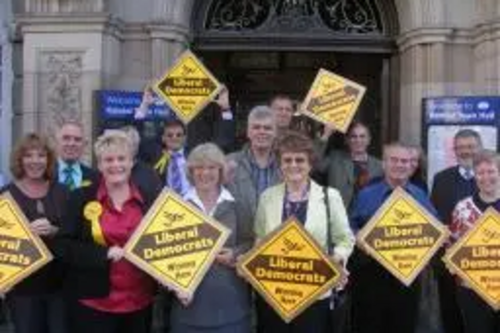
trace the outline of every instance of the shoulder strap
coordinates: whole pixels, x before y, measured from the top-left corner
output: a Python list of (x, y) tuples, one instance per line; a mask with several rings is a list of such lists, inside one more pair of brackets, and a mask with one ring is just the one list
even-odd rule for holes
[(327, 234), (327, 251), (329, 255), (333, 255), (333, 246), (331, 234), (331, 216), (329, 198), (328, 191), (328, 187), (324, 186), (323, 188), (324, 196), (324, 201), (326, 212), (327, 220), (326, 218)]

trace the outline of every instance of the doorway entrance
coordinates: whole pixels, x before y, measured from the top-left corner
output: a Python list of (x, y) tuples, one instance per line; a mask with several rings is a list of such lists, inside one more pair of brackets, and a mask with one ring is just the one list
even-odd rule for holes
[(373, 133), (374, 147), (379, 146), (383, 139), (382, 133), (384, 129), (382, 106), (384, 61), (388, 58), (381, 54), (375, 54), (291, 51), (203, 51), (197, 52), (216, 77), (227, 85), (230, 91), (232, 104), (235, 110), (239, 132), (243, 134), (247, 116), (252, 107), (261, 104), (267, 104), (272, 97), (277, 94), (286, 94), (299, 104), (304, 99), (319, 69), (323, 68), (348, 78), (367, 87), (367, 91), (356, 115), (355, 119), (367, 123)]
[(367, 87), (367, 91), (356, 117), (369, 125), (373, 133), (374, 147), (380, 147), (382, 142), (394, 139), (397, 134), (399, 116), (397, 111), (399, 95), (398, 72), (395, 38), (399, 31), (396, 9), (392, 1), (384, 0), (196, 0), (192, 17), (194, 37), (192, 47), (219, 79), (228, 84), (239, 119), (238, 124), (242, 127), (248, 111), (255, 105), (265, 103), (275, 94), (286, 94), (300, 102), (305, 96), (318, 70), (324, 68), (346, 77)]

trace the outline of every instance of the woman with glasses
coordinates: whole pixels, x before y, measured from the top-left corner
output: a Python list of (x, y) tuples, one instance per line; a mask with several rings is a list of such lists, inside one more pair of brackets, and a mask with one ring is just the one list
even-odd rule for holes
[[(257, 240), (260, 240), (292, 217), (299, 221), (323, 249), (326, 254), (330, 245), (334, 244), (333, 259), (341, 264), (345, 264), (353, 249), (354, 243), (354, 237), (349, 227), (346, 211), (339, 192), (332, 188), (324, 189), (309, 178), (313, 162), (313, 145), (309, 138), (296, 132), (289, 132), (282, 137), (277, 147), (279, 164), (285, 183), (267, 189), (260, 197), (254, 228)], [(330, 293), (326, 293), (316, 302), (288, 324), (261, 298), (257, 297), (257, 325), (259, 333), (278, 332), (310, 333), (313, 326), (315, 332), (327, 332), (330, 313), (329, 306), (329, 299)], [(327, 230), (331, 230), (329, 238), (327, 234)], [(327, 244), (330, 237), (332, 244)]]

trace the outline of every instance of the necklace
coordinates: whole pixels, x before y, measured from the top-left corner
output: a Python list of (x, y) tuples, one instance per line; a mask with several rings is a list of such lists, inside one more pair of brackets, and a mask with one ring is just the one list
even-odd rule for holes
[(299, 200), (293, 200), (295, 201), (290, 200), (290, 193), (288, 189), (289, 188), (285, 188), (284, 211), (286, 218), (293, 216), (297, 217), (302, 210), (307, 209), (307, 204), (306, 206), (307, 199), (309, 195), (310, 183), (302, 190)]

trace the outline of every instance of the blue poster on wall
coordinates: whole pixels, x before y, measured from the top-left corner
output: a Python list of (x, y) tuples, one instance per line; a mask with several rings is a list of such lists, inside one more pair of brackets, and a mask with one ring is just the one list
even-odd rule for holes
[(98, 126), (95, 133), (97, 135), (106, 129), (115, 128), (119, 128), (128, 125), (132, 125), (137, 128), (142, 139), (153, 139), (157, 138), (161, 135), (165, 121), (170, 119), (175, 116), (171, 109), (167, 106), (163, 100), (154, 95), (152, 97), (152, 102), (145, 114), (138, 110), (143, 98), (143, 92), (131, 91), (109, 90), (96, 91), (95, 97), (96, 99), (96, 117)]
[(488, 149), (497, 150), (499, 142), (498, 129), (500, 122), (500, 97), (494, 96), (453, 96), (449, 97), (439, 97), (427, 98), (423, 100), (423, 104), (422, 145), (427, 152), (428, 160), (428, 178), (430, 186), (435, 173), (456, 164), (455, 155), (453, 149), (453, 138), (458, 131), (465, 128), (473, 129), (479, 133), (482, 139), (484, 147)]
[[(98, 103), (100, 111), (100, 117), (104, 120), (134, 120), (134, 113), (141, 103), (143, 95), (143, 92), (103, 90), (97, 92)], [(165, 120), (172, 116), (172, 112), (164, 102), (159, 98), (154, 98), (154, 101), (150, 107), (144, 120)]]

